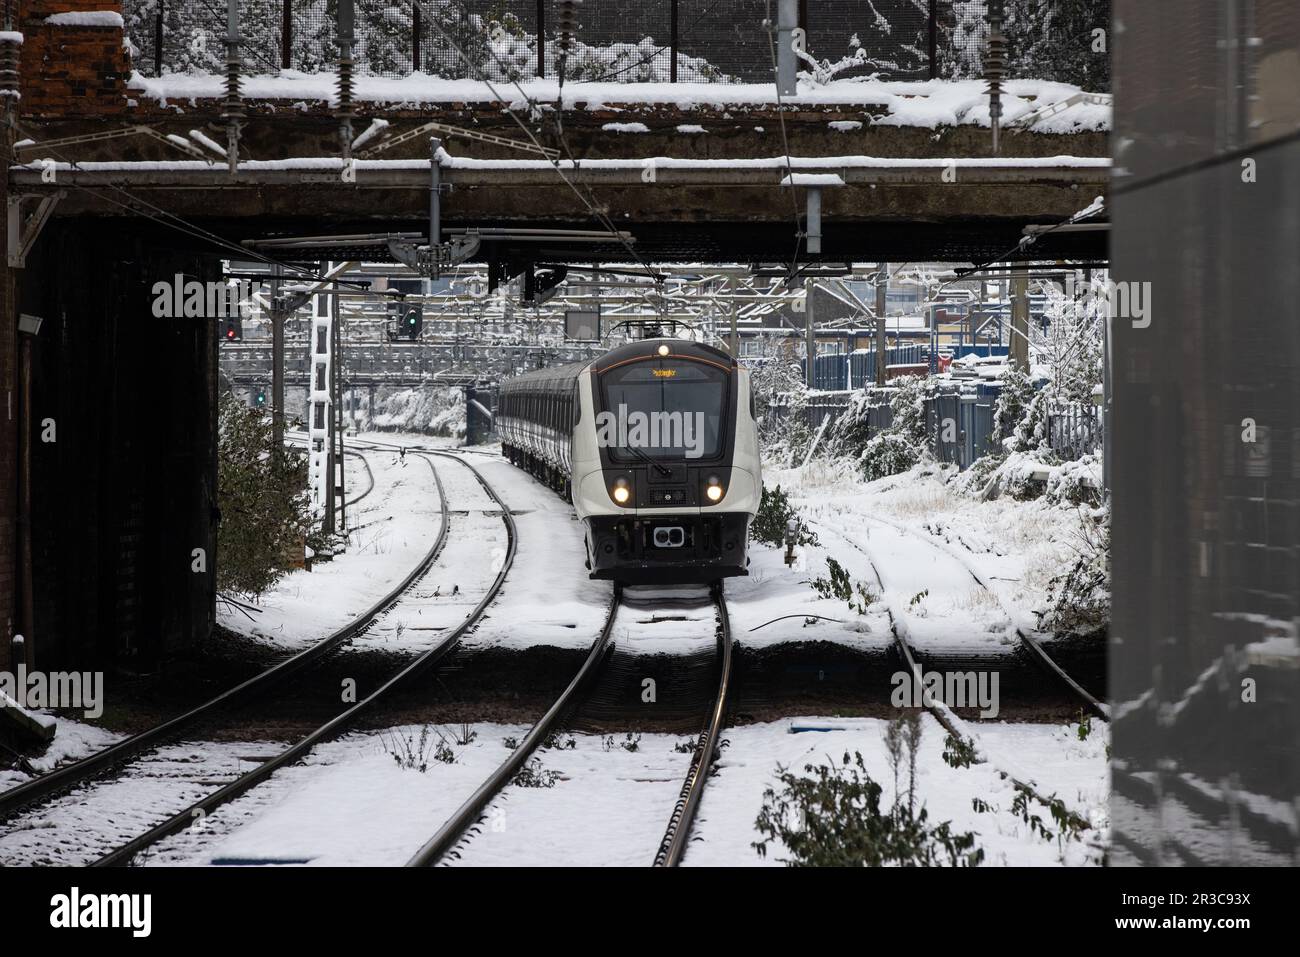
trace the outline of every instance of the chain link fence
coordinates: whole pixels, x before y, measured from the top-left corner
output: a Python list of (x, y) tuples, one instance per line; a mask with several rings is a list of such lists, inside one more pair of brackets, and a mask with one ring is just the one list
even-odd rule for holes
[[(578, 9), (579, 28), (563, 65), (566, 80), (588, 82), (770, 83), (775, 80), (775, 36), (763, 24), (776, 16), (776, 3), (763, 0), (592, 0)], [(560, 52), (556, 32), (558, 0), (412, 0), (402, 3), (356, 0), (354, 58), (359, 75), (402, 77), (416, 73), (448, 79), (487, 78), (496, 81), (559, 76)], [(807, 42), (800, 69), (822, 80), (875, 77), (888, 80), (975, 79), (982, 76), (989, 32), (989, 0), (803, 0), (799, 11)], [(1102, 92), (1110, 89), (1109, 54), (1110, 0), (1005, 0), (1003, 32), (1008, 46), (1007, 77), (1059, 80)], [(223, 72), (225, 56), (226, 4), (223, 0), (124, 0), (123, 11), (135, 69), (146, 75)], [(239, 0), (241, 55), (246, 72), (262, 74), (290, 70), (312, 72), (333, 69), (339, 58), (335, 0)]]

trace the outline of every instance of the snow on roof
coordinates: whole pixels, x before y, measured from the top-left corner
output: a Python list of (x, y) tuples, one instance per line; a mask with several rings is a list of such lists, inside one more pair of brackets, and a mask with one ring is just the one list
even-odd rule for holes
[(780, 185), (785, 186), (825, 187), (844, 186), (844, 182), (839, 175), (831, 173), (791, 173), (781, 179)]
[[(797, 94), (781, 97), (781, 105), (797, 109), (859, 106), (874, 114), (863, 119), (876, 125), (935, 127), (963, 125), (990, 126), (987, 89), (984, 80), (885, 81), (866, 79), (847, 79), (818, 84), (800, 81)], [(777, 108), (775, 84), (657, 83), (572, 82), (564, 85), (562, 106), (566, 109), (602, 110), (608, 107), (667, 107), (684, 111), (700, 109)], [(544, 109), (557, 102), (561, 94), (556, 80), (532, 78), (515, 83), (441, 78), (415, 72), (403, 77), (356, 76), (354, 96), (358, 101), (415, 107), (437, 103), (503, 103), (516, 110), (536, 103)], [(284, 70), (275, 75), (249, 75), (242, 77), (241, 92), (246, 99), (278, 99), (300, 103), (335, 102), (337, 74)], [(225, 79), (221, 74), (173, 73), (154, 78), (132, 73), (128, 88), (165, 104), (225, 97)], [(1006, 123), (1050, 104), (1059, 103), (1082, 91), (1074, 85), (1044, 80), (1013, 80), (1003, 83), (1003, 116)], [(1079, 103), (1030, 125), (1033, 131), (1062, 133), (1110, 129), (1111, 109), (1101, 104)]]

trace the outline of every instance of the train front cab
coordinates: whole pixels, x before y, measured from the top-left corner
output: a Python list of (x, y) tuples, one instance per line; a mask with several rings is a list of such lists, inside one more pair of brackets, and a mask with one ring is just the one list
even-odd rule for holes
[[(748, 531), (761, 495), (761, 475), (748, 375), (727, 353), (685, 340), (649, 340), (615, 350), (591, 366), (579, 388), (594, 417), (575, 433), (574, 467), (581, 476), (574, 498), (586, 530), (591, 577), (633, 584), (705, 583), (747, 574)], [(633, 413), (661, 414), (660, 426), (677, 429), (672, 413), (688, 414), (701, 427), (691, 429), (691, 454), (669, 442), (649, 442), (641, 455), (630, 449)], [(601, 442), (600, 413), (607, 413), (605, 440)], [(629, 432), (609, 436), (609, 426)]]

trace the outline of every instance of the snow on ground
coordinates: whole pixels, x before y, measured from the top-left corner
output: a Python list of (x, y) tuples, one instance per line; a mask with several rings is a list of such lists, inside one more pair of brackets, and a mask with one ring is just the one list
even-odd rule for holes
[[(928, 807), (931, 825), (951, 820), (955, 832), (974, 831), (986, 855), (985, 865), (1036, 866), (1099, 863), (1100, 852), (1094, 847), (1106, 824), (1108, 794), (1104, 735), (1095, 730), (1085, 741), (1079, 741), (1073, 726), (981, 724), (981, 732), (1006, 747), (1013, 747), (1039, 770), (1039, 781), (1046, 793), (1074, 799), (1088, 808), (1090, 822), (1100, 831), (1084, 833), (1082, 841), (1046, 840), (1010, 809), (1016, 795), (1014, 787), (987, 764), (953, 769), (941, 759), (945, 732), (930, 715), (924, 714), (917, 778), (918, 801)], [(729, 744), (705, 791), (694, 829), (696, 837), (684, 858), (687, 866), (722, 866), (740, 864), (775, 864), (789, 854), (783, 846), (771, 845), (764, 859), (750, 846), (759, 836), (753, 828), (767, 787), (779, 787), (775, 767), (780, 764), (803, 776), (805, 765), (839, 764), (844, 753), (861, 752), (870, 777), (883, 786), (882, 806), (893, 800), (893, 782), (883, 738), (888, 723), (879, 719), (809, 717), (728, 729), (725, 734)], [(1030, 809), (1054, 833), (1057, 829), (1047, 809), (1031, 801)], [(819, 732), (788, 733), (791, 727), (802, 725), (839, 729)], [(971, 803), (975, 796), (993, 806), (991, 811), (977, 812)]]
[[(383, 733), (353, 735), (319, 746), (305, 761), (277, 772), (269, 781), (211, 815), (201, 832), (182, 833), (160, 844), (148, 864), (309, 863), (315, 865), (403, 865), (506, 756), (505, 736), (521, 737), (526, 729), (517, 726), (484, 724), (474, 727), (475, 736), (468, 745), (449, 743), (456, 761), (446, 764), (431, 757), (439, 738), (431, 734), (426, 751), (420, 752), (418, 727), (397, 728)], [(428, 763), (426, 772), (397, 764), (392, 752), (407, 753), (401, 743), (407, 738)], [(445, 727), (443, 734), (455, 734), (459, 730)]]
[[(301, 648), (317, 641), (343, 626), (380, 600), (419, 563), (436, 539), (441, 520), (441, 509), (432, 473), (424, 460), (408, 455), (404, 465), (395, 452), (366, 451), (376, 483), (374, 489), (351, 509), (347, 518), (351, 530), (347, 550), (328, 562), (315, 562), (311, 571), (297, 570), (285, 576), (252, 604), (261, 610), (250, 618), (235, 608), (218, 603), (218, 622), (228, 629), (284, 647)], [(358, 490), (365, 488), (365, 470), (348, 456), (348, 488)], [(441, 470), (449, 474), (464, 471), (452, 463)]]
[[(400, 766), (393, 756), (403, 739), (418, 745), (419, 726), (351, 736), (319, 747), (305, 762), (278, 772), (269, 782), (210, 816), (201, 825), (164, 842), (149, 857), (146, 864), (221, 864), (402, 865), (508, 755), (507, 739), (520, 740), (527, 729), (519, 725), (474, 724), (471, 741), (462, 744), (460, 727), (444, 728), (453, 763), (428, 758), (426, 771)], [(644, 866), (653, 860), (689, 765), (688, 736), (646, 733), (637, 737), (561, 734), (558, 747), (536, 752), (538, 772), (554, 778), (551, 787), (511, 785), (489, 806), (481, 830), (460, 846), (458, 864), (477, 866), (602, 865)], [(686, 864), (739, 866), (775, 863), (784, 851), (774, 848), (764, 860), (751, 848), (764, 789), (775, 784), (778, 763), (796, 768), (861, 750), (871, 775), (893, 795), (882, 735), (887, 724), (881, 720), (808, 717), (729, 729), (724, 757), (708, 783)], [(917, 789), (935, 824), (952, 819), (955, 829), (977, 831), (989, 865), (1039, 865), (1096, 863), (1095, 834), (1085, 834), (1083, 842), (1046, 840), (1010, 810), (1015, 790), (985, 764), (954, 770), (941, 759), (944, 731), (925, 715)], [(1073, 726), (1000, 725), (983, 731), (1034, 764), (1044, 789), (1085, 808), (1094, 826), (1106, 827), (1105, 736), (1096, 732), (1081, 742)], [(234, 755), (253, 753), (254, 745), (231, 745), (208, 757), (190, 756), (197, 763), (190, 777), (219, 774)], [(155, 807), (179, 793), (175, 780), (146, 788), (142, 801)], [(791, 725), (838, 727), (825, 733), (789, 734)], [(21, 850), (21, 834), (0, 844), (6, 859)], [(109, 826), (89, 822), (96, 835), (135, 821), (129, 814)], [(992, 812), (977, 813), (970, 803), (975, 795), (990, 803)], [(1056, 829), (1045, 807), (1031, 806), (1049, 828)]]
[[(57, 729), (54, 737), (42, 755), (28, 759), (31, 766), (39, 772), (45, 772), (65, 763), (77, 760), (109, 746), (122, 738), (120, 734), (86, 723), (63, 717), (57, 717)], [(30, 777), (20, 770), (0, 768), (0, 791), (28, 781)]]
[(474, 456), (470, 458), (507, 503), (514, 515), (519, 536), (514, 567), (489, 615), (466, 642), (467, 647), (491, 645), (513, 648), (547, 645), (562, 648), (589, 648), (599, 633), (612, 597), (612, 584), (587, 578), (582, 528), (569, 504), (523, 471), (498, 457)]
[(689, 738), (660, 734), (602, 736), (577, 734), (560, 736), (563, 743), (572, 741), (574, 746), (539, 752), (542, 767), (559, 775), (552, 787), (509, 786), (491, 805), (483, 831), (467, 843), (457, 864), (476, 866), (647, 866), (652, 862), (676, 802), (692, 756), (673, 747)]
[[(945, 482), (935, 468), (917, 467), (909, 472), (865, 483), (840, 464), (816, 460), (805, 469), (771, 470), (764, 475), (768, 486), (780, 485), (829, 543), (837, 538), (857, 544), (870, 553), (888, 590), (908, 603), (925, 586), (932, 592), (916, 606), (927, 612), (917, 635), (918, 643), (933, 635), (933, 620), (941, 616), (952, 622), (966, 620), (971, 627), (956, 638), (1006, 643), (1006, 626), (1030, 624), (1027, 613), (1046, 606), (1049, 581), (1075, 559), (1081, 521), (1075, 508), (1042, 500), (1020, 501), (1005, 497), (985, 502)], [(853, 559), (852, 546), (826, 547), (846, 567)], [(973, 570), (995, 593), (990, 595), (971, 574)]]
[(83, 865), (93, 861), (252, 768), (253, 760), (276, 753), (281, 747), (262, 743), (189, 742), (165, 746), (132, 762), (130, 778), (89, 783), (32, 812), (7, 822), (0, 836), (0, 865), (31, 864)]

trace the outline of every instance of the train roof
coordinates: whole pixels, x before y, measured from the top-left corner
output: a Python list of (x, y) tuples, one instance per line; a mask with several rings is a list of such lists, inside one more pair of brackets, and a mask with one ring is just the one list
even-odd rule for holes
[(594, 366), (597, 372), (630, 359), (658, 355), (659, 346), (666, 344), (670, 347), (670, 354), (706, 360), (733, 369), (737, 367), (736, 359), (725, 351), (707, 344), (676, 338), (654, 338), (633, 341), (608, 351), (592, 360), (542, 368), (502, 380), (502, 388), (523, 388), (532, 385), (542, 386), (572, 381), (587, 368)]

